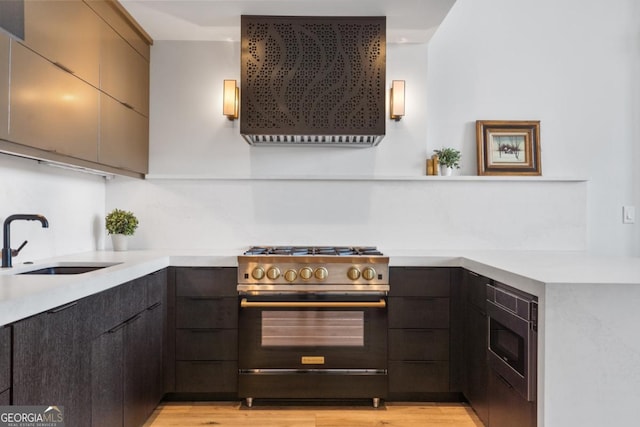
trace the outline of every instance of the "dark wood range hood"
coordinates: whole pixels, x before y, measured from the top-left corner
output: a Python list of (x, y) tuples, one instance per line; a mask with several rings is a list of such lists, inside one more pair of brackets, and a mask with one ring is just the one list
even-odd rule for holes
[(242, 16), (241, 23), (242, 48), (241, 63), (241, 107), (240, 132), (249, 144), (257, 146), (279, 145), (368, 147), (377, 145), (385, 135), (386, 17), (312, 17)]

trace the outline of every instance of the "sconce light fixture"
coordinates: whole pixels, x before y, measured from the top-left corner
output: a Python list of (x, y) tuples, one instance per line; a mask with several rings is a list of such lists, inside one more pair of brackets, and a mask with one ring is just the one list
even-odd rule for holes
[(396, 121), (400, 121), (405, 114), (405, 80), (392, 80), (392, 86), (390, 92), (390, 118)]
[(224, 80), (223, 93), (223, 114), (230, 120), (234, 120), (238, 119), (239, 90), (236, 80)]

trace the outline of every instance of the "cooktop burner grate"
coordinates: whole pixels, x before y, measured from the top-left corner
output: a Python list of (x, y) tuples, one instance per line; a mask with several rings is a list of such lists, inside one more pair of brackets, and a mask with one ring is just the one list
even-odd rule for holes
[(307, 256), (311, 255), (330, 256), (380, 256), (384, 255), (375, 247), (361, 246), (350, 247), (344, 246), (267, 246), (254, 246), (244, 252), (244, 255), (274, 255), (297, 256)]

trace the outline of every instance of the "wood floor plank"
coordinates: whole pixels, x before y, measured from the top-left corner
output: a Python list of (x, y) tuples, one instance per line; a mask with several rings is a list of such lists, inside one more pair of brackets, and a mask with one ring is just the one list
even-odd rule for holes
[(250, 409), (237, 402), (164, 402), (158, 406), (143, 427), (188, 427), (205, 426), (228, 427), (484, 427), (469, 405), (452, 403), (388, 403), (378, 408), (359, 406), (281, 406), (257, 405)]

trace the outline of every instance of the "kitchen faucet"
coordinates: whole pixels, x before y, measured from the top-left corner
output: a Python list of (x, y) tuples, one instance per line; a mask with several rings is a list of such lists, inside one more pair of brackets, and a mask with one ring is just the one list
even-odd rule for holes
[(25, 220), (30, 221), (37, 220), (41, 222), (43, 228), (49, 228), (48, 220), (43, 215), (31, 214), (14, 214), (6, 218), (4, 222), (3, 229), (2, 267), (12, 267), (12, 257), (17, 255), (28, 242), (26, 240), (20, 245), (18, 249), (11, 249), (10, 238), (10, 224), (15, 220)]

